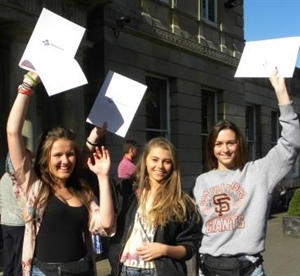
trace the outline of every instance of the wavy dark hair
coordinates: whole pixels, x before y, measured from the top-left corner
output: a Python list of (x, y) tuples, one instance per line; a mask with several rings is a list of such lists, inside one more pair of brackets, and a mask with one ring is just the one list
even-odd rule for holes
[[(73, 171), (70, 176), (66, 181), (66, 188), (71, 188), (73, 193), (74, 193), (81, 199), (82, 203), (88, 207), (90, 201), (92, 196), (91, 191), (88, 185), (84, 181), (80, 179), (79, 174), (79, 167), (80, 149), (77, 143), (74, 131), (64, 126), (59, 126), (50, 128), (43, 132), (40, 138), (40, 142), (38, 146), (35, 160), (34, 165), (34, 169), (36, 174), (43, 184), (37, 197), (36, 204), (47, 204), (50, 195), (54, 192), (55, 180), (49, 168), (49, 163), (51, 150), (54, 143), (55, 142), (60, 139), (64, 139), (72, 141), (74, 144), (74, 146), (76, 161)], [(39, 202), (43, 198), (45, 202)]]
[(236, 135), (237, 149), (236, 153), (235, 166), (240, 169), (245, 165), (248, 160), (248, 156), (246, 148), (245, 138), (244, 137), (237, 126), (232, 122), (228, 120), (221, 120), (214, 125), (210, 131), (207, 140), (206, 157), (206, 161), (207, 169), (210, 170), (217, 169), (218, 167), (218, 161), (214, 154), (214, 150), (215, 142), (217, 138), (220, 131), (225, 129), (229, 129), (233, 131)]

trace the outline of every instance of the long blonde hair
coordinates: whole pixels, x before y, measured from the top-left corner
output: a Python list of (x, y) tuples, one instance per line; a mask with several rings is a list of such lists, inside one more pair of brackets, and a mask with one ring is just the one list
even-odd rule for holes
[[(165, 138), (163, 137), (155, 137), (146, 144), (137, 164), (134, 175), (135, 181), (135, 185), (137, 185), (139, 196), (139, 205), (143, 214), (145, 214), (147, 219), (152, 222), (157, 226), (165, 226), (169, 219), (170, 220), (182, 223), (187, 220), (187, 216), (188, 208), (197, 208), (195, 203), (189, 195), (182, 190), (180, 174), (176, 151), (174, 145)], [(146, 163), (147, 156), (152, 148), (161, 148), (169, 152), (172, 165), (171, 173), (160, 183), (159, 187), (156, 191), (155, 198), (149, 211), (146, 207), (148, 194), (150, 190), (150, 186)]]

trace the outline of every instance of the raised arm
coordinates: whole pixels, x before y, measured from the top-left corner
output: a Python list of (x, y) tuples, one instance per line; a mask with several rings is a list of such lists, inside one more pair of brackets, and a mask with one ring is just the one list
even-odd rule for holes
[(103, 227), (106, 231), (111, 229), (114, 225), (114, 212), (112, 196), (110, 184), (109, 172), (111, 163), (109, 151), (103, 146), (100, 148), (96, 147), (95, 151), (93, 154), (93, 159), (89, 158), (87, 163), (90, 170), (96, 174), (98, 179), (99, 188), (99, 192), (100, 196), (99, 201), (100, 208), (99, 217), (95, 217), (98, 213), (92, 214), (90, 229), (92, 231), (97, 230), (98, 227)]
[(290, 98), (286, 87), (285, 80), (283, 77), (278, 77), (278, 68), (276, 68), (273, 73), (271, 77), (269, 79), (275, 91), (278, 101), (279, 104), (282, 105), (290, 103)]
[(21, 165), (26, 153), (26, 148), (22, 136), (22, 130), (24, 123), (31, 95), (33, 94), (33, 90), (39, 81), (39, 78), (37, 74), (32, 72), (28, 72), (24, 76), (22, 84), (18, 88), (18, 93), (12, 107), (8, 118), (7, 125), (7, 136), (8, 148), (12, 164), (15, 169), (19, 168)]

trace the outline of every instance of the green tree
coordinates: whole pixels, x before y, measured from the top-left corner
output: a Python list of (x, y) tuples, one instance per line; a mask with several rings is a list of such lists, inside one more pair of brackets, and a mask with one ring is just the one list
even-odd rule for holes
[(288, 215), (293, 216), (300, 216), (300, 188), (299, 188), (297, 189), (296, 189), (292, 198), (289, 204), (288, 211)]

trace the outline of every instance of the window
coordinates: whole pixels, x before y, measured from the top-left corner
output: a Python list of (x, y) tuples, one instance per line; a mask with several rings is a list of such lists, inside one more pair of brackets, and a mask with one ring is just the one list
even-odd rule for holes
[(273, 146), (277, 144), (277, 141), (280, 136), (281, 128), (280, 124), (279, 123), (279, 115), (278, 111), (271, 111), (271, 143)]
[(169, 134), (169, 103), (168, 105), (169, 99), (168, 95), (169, 85), (168, 80), (160, 78), (148, 76), (146, 78), (146, 84), (148, 87), (145, 97), (146, 99), (146, 137), (147, 141), (155, 137), (159, 136), (163, 136), (168, 138)]
[(206, 160), (206, 146), (208, 134), (210, 130), (215, 123), (217, 119), (217, 115), (216, 110), (217, 110), (216, 105), (216, 94), (214, 91), (206, 90), (202, 90), (202, 95), (201, 93), (202, 99), (201, 103), (202, 119), (202, 135), (201, 133), (202, 139), (202, 159), (204, 164)]
[(202, 0), (201, 12), (202, 18), (206, 20), (207, 21), (214, 23), (217, 23), (217, 0)]
[(250, 160), (254, 160), (256, 156), (256, 111), (254, 106), (247, 106), (246, 109), (246, 141), (248, 150), (249, 158)]
[(300, 156), (299, 154), (294, 165), (291, 171), (292, 175), (292, 177), (299, 177), (300, 161)]
[[(299, 154), (294, 165), (291, 171), (292, 175), (292, 177), (297, 178), (298, 178), (298, 181), (299, 181), (300, 181), (299, 178), (300, 174), (300, 156)], [(298, 114), (298, 118), (300, 118), (300, 114)], [(300, 182), (299, 182), (297, 183), (300, 183)]]

